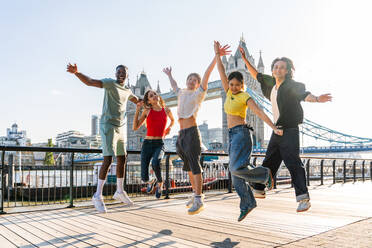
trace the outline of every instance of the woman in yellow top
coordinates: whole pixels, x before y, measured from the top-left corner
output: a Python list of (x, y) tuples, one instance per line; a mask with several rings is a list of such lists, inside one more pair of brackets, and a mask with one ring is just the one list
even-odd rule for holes
[(233, 72), (227, 77), (220, 57), (230, 53), (228, 46), (221, 47), (218, 41), (214, 45), (216, 56), (217, 65), (223, 87), (226, 93), (226, 99), (224, 105), (224, 109), (227, 115), (227, 122), (229, 130), (229, 169), (232, 175), (233, 184), (237, 193), (241, 199), (240, 206), (240, 215), (237, 221), (241, 221), (246, 217), (248, 213), (256, 207), (256, 202), (251, 189), (246, 182), (250, 182), (266, 184), (269, 189), (272, 189), (273, 182), (270, 169), (263, 167), (248, 168), (250, 161), (250, 157), (252, 149), (252, 142), (250, 133), (250, 129), (245, 120), (247, 107), (255, 114), (272, 128), (277, 135), (282, 135), (282, 131), (275, 126), (270, 119), (257, 105), (247, 92), (244, 92), (244, 84), (243, 75), (237, 71)]

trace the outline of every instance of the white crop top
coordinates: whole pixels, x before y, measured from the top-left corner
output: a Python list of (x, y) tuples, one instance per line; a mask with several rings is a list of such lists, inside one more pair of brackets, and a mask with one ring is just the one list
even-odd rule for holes
[(182, 89), (177, 89), (176, 93), (178, 97), (178, 106), (177, 111), (179, 119), (180, 118), (188, 118), (192, 116), (196, 117), (198, 111), (201, 104), (205, 97), (206, 93), (206, 91), (200, 86), (199, 88), (193, 91), (194, 90)]

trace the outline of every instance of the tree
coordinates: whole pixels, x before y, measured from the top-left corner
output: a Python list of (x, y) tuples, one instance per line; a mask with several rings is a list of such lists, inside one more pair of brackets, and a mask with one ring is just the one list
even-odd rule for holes
[[(44, 162), (45, 165), (55, 165), (55, 161), (54, 159), (53, 152), (46, 152)], [(54, 146), (52, 142), (52, 139), (48, 139), (48, 145), (46, 146), (51, 147), (53, 147)]]

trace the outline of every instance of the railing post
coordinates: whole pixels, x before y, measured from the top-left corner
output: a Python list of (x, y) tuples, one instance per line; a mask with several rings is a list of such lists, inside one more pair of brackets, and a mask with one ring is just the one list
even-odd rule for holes
[(232, 193), (232, 176), (230, 170), (228, 170), (228, 193)]
[(166, 155), (166, 172), (165, 189), (165, 199), (169, 199), (169, 185), (170, 183), (169, 176), (170, 154)]
[(365, 179), (365, 160), (363, 160), (362, 165), (362, 180), (364, 183)]
[(72, 152), (71, 162), (70, 169), (70, 188), (69, 193), (70, 203), (68, 207), (70, 208), (74, 207), (73, 202), (73, 183), (74, 175), (73, 177), (74, 169), (74, 152)]
[(307, 186), (310, 186), (310, 159), (308, 159), (306, 165), (307, 179)]
[(346, 164), (347, 160), (344, 160), (343, 167), (343, 182), (346, 183)]
[(5, 183), (4, 176), (5, 158), (5, 151), (3, 148), (2, 152), (2, 156), (1, 173), (1, 178), (0, 176), (1, 181), (1, 185), (0, 208), (0, 214), (4, 214), (7, 212), (4, 212), (4, 201)]
[(370, 161), (370, 179), (372, 183), (372, 161)]
[(353, 165), (353, 181), (355, 184), (356, 180), (356, 160), (354, 160)]
[(323, 171), (324, 167), (323, 169), (324, 165), (324, 161), (322, 158), (320, 165), (320, 176), (321, 184), (319, 185), (323, 185), (324, 183), (324, 178)]
[(336, 160), (333, 160), (332, 166), (333, 168), (333, 184), (337, 183), (336, 182)]

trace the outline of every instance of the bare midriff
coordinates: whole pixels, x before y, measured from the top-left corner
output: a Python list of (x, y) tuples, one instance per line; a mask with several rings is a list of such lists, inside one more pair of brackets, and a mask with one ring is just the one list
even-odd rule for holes
[(243, 125), (247, 123), (245, 121), (242, 117), (235, 115), (226, 114), (227, 116), (227, 122), (228, 128), (232, 128), (239, 125)]
[(181, 118), (178, 120), (180, 125), (180, 130), (186, 129), (194, 126), (197, 126), (195, 117), (193, 116), (192, 116), (188, 118)]
[(145, 136), (145, 139), (153, 140), (158, 139), (163, 139), (163, 137), (159, 136)]

